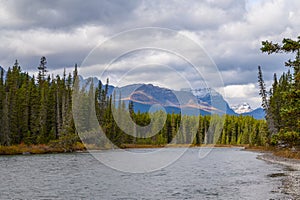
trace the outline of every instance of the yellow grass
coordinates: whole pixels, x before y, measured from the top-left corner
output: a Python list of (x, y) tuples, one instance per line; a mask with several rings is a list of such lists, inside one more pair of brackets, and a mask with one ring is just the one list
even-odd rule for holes
[[(164, 147), (171, 148), (177, 148), (200, 147), (206, 147), (217, 148), (221, 147), (228, 148), (239, 147), (243, 147), (247, 150), (253, 151), (268, 152), (272, 152), (276, 156), (295, 159), (300, 159), (300, 151), (293, 151), (289, 149), (279, 149), (275, 147), (269, 146), (270, 147), (260, 146), (238, 145), (232, 145), (210, 144), (202, 145), (180, 144), (157, 145), (149, 144), (123, 144), (120, 148), (166, 148)], [(58, 153), (63, 153), (67, 151), (62, 148), (58, 147), (54, 147), (50, 145), (41, 144), (37, 145), (32, 145), (18, 144), (20, 145), (4, 146), (0, 146), (0, 155), (5, 155), (28, 154), (35, 154)], [(87, 149), (93, 149), (97, 150), (100, 149), (92, 145), (86, 146), (78, 141), (69, 151), (84, 151)]]
[(267, 147), (263, 146), (258, 146), (254, 147), (248, 147), (245, 149), (252, 151), (270, 152), (274, 154), (273, 155), (286, 158), (296, 159), (300, 159), (300, 151), (294, 151), (290, 149), (286, 148), (279, 148), (271, 146)]
[[(66, 150), (62, 148), (56, 147), (52, 147), (48, 145), (42, 144), (36, 145), (32, 145), (18, 144), (20, 145), (4, 146), (0, 146), (0, 155), (7, 155), (26, 154), (36, 154), (55, 153), (59, 153), (66, 152)], [(85, 148), (83, 144), (81, 143), (76, 143), (72, 148), (71, 150), (74, 151), (84, 150)]]
[(294, 159), (299, 159), (300, 161), (300, 152), (298, 151), (292, 151), (288, 149), (283, 149), (285, 150), (280, 150), (273, 152), (274, 155), (287, 158)]

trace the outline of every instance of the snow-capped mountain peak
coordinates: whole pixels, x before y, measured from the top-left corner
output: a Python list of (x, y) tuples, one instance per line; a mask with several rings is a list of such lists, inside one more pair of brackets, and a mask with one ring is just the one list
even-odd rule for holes
[(249, 104), (245, 102), (244, 103), (236, 105), (231, 107), (237, 114), (247, 113), (253, 111), (253, 110)]

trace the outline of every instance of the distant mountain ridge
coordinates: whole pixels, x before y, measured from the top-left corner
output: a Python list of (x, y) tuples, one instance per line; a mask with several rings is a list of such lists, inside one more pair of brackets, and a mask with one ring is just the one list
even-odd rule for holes
[[(243, 115), (252, 116), (257, 119), (263, 119), (265, 115), (263, 109), (260, 108), (252, 110), (249, 104), (243, 103), (238, 109), (245, 111), (237, 113), (234, 109), (232, 109), (220, 93), (210, 88), (200, 88), (192, 90), (188, 89), (177, 91), (153, 85), (154, 84), (132, 84), (121, 87), (115, 87), (112, 85), (108, 85), (108, 95), (112, 95), (115, 99), (116, 105), (120, 99), (128, 105), (131, 100), (133, 103), (135, 112), (148, 112), (150, 108), (154, 111), (163, 107), (167, 113), (180, 113), (188, 115), (208, 115), (212, 113), (220, 114), (237, 115), (241, 114)], [(79, 76), (81, 86), (82, 85), (87, 85), (88, 81)], [(99, 81), (97, 78), (92, 78), (95, 88)], [(161, 105), (159, 106), (153, 109), (154, 105)]]
[(250, 112), (243, 113), (240, 115), (247, 116), (251, 116), (255, 118), (256, 119), (265, 119), (265, 110), (264, 112), (263, 108), (258, 108), (256, 109), (255, 109)]
[(175, 113), (179, 113), (180, 111), (186, 114), (198, 113), (203, 113), (207, 114), (211, 112), (222, 112), (222, 111), (203, 103), (198, 103), (198, 99), (189, 91), (176, 91), (166, 88), (155, 86), (151, 84), (135, 84), (117, 88), (115, 88), (116, 99), (119, 98), (118, 94), (121, 94), (121, 99), (128, 102), (131, 101), (134, 103), (136, 111), (146, 111), (153, 105), (159, 104), (161, 106), (165, 108), (167, 112), (171, 111)]

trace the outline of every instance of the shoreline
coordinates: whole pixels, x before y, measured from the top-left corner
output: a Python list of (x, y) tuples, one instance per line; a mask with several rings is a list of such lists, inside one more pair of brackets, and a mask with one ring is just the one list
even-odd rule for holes
[(279, 149), (281, 148), (271, 146), (267, 147), (263, 146), (247, 146), (246, 145), (245, 150), (249, 151), (265, 153), (270, 153), (275, 156), (282, 158), (298, 160), (300, 160), (300, 151), (294, 151), (290, 149), (285, 148)]
[(270, 152), (261, 152), (264, 154), (257, 156), (257, 159), (263, 160), (271, 163), (278, 164), (288, 167), (293, 170), (297, 170), (300, 171), (300, 160), (298, 159), (294, 159), (288, 158), (277, 156)]
[(23, 144), (7, 146), (0, 146), (0, 154), (1, 156), (10, 155), (30, 155), (43, 154), (62, 153), (70, 153), (78, 151), (85, 151), (85, 147), (80, 143), (76, 143), (76, 144), (71, 147), (72, 148), (57, 147), (49, 145), (42, 144), (34, 145), (29, 145)]
[[(84, 144), (80, 143), (76, 143), (72, 148), (54, 147), (50, 145), (43, 144), (33, 145), (27, 145), (23, 144), (8, 146), (0, 146), (0, 156), (3, 155), (31, 155), (42, 154), (63, 153), (86, 152), (90, 150), (106, 150), (104, 149), (100, 149), (93, 146), (92, 145), (87, 147)], [(244, 148), (244, 149), (249, 145), (232, 145), (210, 144), (195, 145), (191, 144), (167, 144), (163, 145), (143, 144), (124, 144), (120, 147), (120, 149), (147, 148), (192, 148), (196, 147), (211, 148)]]
[[(137, 148), (135, 149), (144, 148), (195, 148), (199, 147), (206, 148), (241, 148), (246, 151), (260, 152), (266, 154), (266, 158), (263, 159), (268, 159), (272, 155), (278, 159), (273, 160), (284, 162), (290, 159), (295, 163), (300, 163), (300, 152), (297, 151), (295, 152), (285, 149), (278, 149), (274, 147), (253, 146), (245, 145), (235, 145), (213, 144), (203, 144), (199, 145), (189, 144), (162, 144), (158, 145), (152, 144), (123, 144), (119, 147), (115, 147), (122, 149), (130, 149)], [(104, 150), (111, 149), (110, 147), (102, 148), (97, 148), (96, 146), (92, 145), (87, 146), (79, 142), (70, 147), (55, 146), (47, 144), (29, 145), (23, 144), (8, 146), (0, 146), (0, 155), (18, 155), (41, 154), (62, 153), (87, 152), (90, 150)]]
[(283, 193), (284, 193), (289, 195), (293, 197), (293, 199), (300, 199), (300, 189), (299, 191), (300, 185), (300, 160), (298, 159), (294, 159), (281, 157), (277, 156), (270, 152), (265, 152), (261, 155), (258, 155), (257, 158), (258, 159), (274, 164), (278, 164), (286, 167), (287, 169), (284, 173), (282, 179), (282, 187), (278, 188), (282, 194)]

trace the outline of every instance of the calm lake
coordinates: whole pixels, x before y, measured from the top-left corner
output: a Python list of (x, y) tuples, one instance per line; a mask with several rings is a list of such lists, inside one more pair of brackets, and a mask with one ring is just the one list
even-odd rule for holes
[[(276, 174), (286, 173), (287, 169), (282, 166), (268, 163), (264, 161), (256, 159), (258, 153), (244, 151), (238, 148), (219, 148), (213, 149), (205, 158), (198, 158), (200, 148), (189, 148), (182, 157), (172, 164), (167, 167), (160, 170), (149, 173), (141, 173), (137, 174), (121, 172), (112, 169), (102, 164), (90, 154), (86, 153), (35, 155), (5, 156), (0, 156), (0, 199), (99, 199), (104, 200), (117, 199), (121, 200), (130, 199), (150, 199), (198, 199), (259, 199), (263, 200), (270, 199), (290, 199), (288, 195), (281, 193), (282, 182), (283, 176), (276, 176)], [(152, 151), (151, 149), (131, 149), (127, 151), (143, 152)], [(178, 149), (175, 148), (171, 150), (176, 154)], [(204, 147), (201, 151), (206, 151)]]

